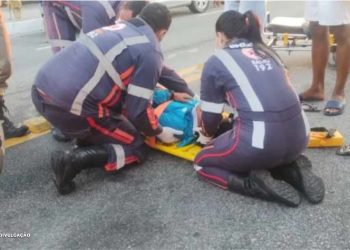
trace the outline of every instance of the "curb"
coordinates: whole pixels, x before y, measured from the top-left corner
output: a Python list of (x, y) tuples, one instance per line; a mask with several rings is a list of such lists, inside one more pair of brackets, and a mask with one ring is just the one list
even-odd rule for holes
[(47, 120), (46, 120), (42, 117), (35, 117), (24, 121), (24, 124), (28, 126), (29, 128), (30, 133), (24, 136), (16, 138), (12, 138), (5, 141), (5, 148), (7, 149), (16, 145), (21, 144), (30, 140), (41, 136), (50, 133), (51, 129), (51, 126)]

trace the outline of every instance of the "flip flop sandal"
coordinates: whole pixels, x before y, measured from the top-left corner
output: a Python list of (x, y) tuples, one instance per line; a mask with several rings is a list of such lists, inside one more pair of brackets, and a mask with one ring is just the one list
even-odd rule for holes
[[(344, 101), (336, 100), (329, 100), (326, 104), (324, 109), (323, 111), (324, 115), (329, 116), (334, 116), (341, 115), (343, 113), (345, 106), (346, 103), (344, 99)], [(335, 112), (331, 112), (326, 110), (328, 109), (333, 109), (337, 111)]]
[(350, 145), (344, 145), (343, 147), (339, 148), (336, 152), (337, 155), (346, 156), (350, 156)]
[(300, 102), (306, 102), (304, 101), (312, 102), (316, 102), (323, 101), (323, 100), (322, 98), (310, 97), (306, 98), (301, 95), (303, 94), (300, 94), (298, 95)]
[(302, 109), (306, 112), (320, 112), (321, 110), (315, 105), (308, 103), (302, 102), (301, 105), (302, 105)]

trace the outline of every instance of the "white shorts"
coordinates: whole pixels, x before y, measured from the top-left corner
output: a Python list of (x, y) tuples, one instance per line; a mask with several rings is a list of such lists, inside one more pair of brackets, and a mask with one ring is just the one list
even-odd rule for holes
[(350, 24), (350, 0), (307, 0), (305, 4), (305, 19), (308, 21), (312, 21), (319, 22), (320, 25), (327, 26), (335, 26), (347, 24)]

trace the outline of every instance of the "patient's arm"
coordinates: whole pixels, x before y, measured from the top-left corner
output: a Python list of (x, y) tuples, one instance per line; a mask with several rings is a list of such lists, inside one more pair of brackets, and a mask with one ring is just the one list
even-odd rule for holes
[(172, 91), (184, 93), (186, 93), (192, 96), (194, 96), (194, 95), (193, 91), (189, 88), (186, 82), (173, 70), (165, 66), (163, 66), (160, 77), (159, 78), (159, 83), (168, 89)]
[(174, 92), (173, 93), (173, 100), (175, 100), (181, 102), (186, 102), (192, 99), (193, 97), (186, 93)]

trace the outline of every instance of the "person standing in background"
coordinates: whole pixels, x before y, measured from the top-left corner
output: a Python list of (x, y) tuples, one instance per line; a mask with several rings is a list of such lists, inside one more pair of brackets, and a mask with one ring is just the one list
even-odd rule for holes
[(8, 111), (5, 105), (4, 98), (5, 91), (7, 87), (7, 81), (11, 74), (11, 51), (9, 35), (8, 35), (2, 11), (0, 9), (0, 118), (3, 122), (4, 135), (6, 139), (14, 137), (19, 137), (24, 135), (28, 132), (28, 127), (24, 125), (19, 126), (15, 126), (5, 115), (5, 111)]
[(15, 18), (15, 20), (19, 20), (21, 19), (22, 5), (22, 1), (20, 0), (9, 0), (8, 5), (10, 16), (11, 21), (13, 19), (12, 16), (13, 14)]
[(342, 114), (345, 107), (345, 87), (349, 72), (350, 64), (350, 1), (324, 1), (307, 1), (305, 5), (305, 19), (310, 22), (310, 26), (312, 42), (312, 64), (313, 76), (311, 86), (299, 95), (300, 101), (320, 101), (324, 100), (325, 76), (329, 53), (329, 30), (333, 33), (337, 44), (336, 53), (336, 76), (335, 85), (331, 97), (327, 102), (324, 109), (324, 115), (333, 116)]
[[(266, 4), (265, 0), (257, 0), (253, 1), (247, 0), (225, 0), (224, 3), (224, 11), (232, 10), (237, 11), (243, 14), (244, 13), (248, 11), (252, 11), (255, 15), (259, 17), (261, 24), (262, 30), (265, 26), (266, 22)], [(218, 4), (222, 1), (217, 0), (213, 0), (215, 5), (220, 5)]]
[[(5, 91), (7, 87), (7, 82), (6, 82), (11, 75), (11, 64), (10, 60), (11, 54), (10, 41), (5, 25), (3, 14), (0, 8), (0, 148), (1, 146), (0, 153), (0, 174), (2, 169), (3, 164), (4, 144), (4, 137), (7, 138), (22, 136), (27, 133), (28, 127), (23, 125), (21, 126), (15, 126), (5, 115), (5, 110), (7, 110), (4, 103), (4, 97)], [(1, 0), (0, 1), (0, 7), (1, 5)]]

